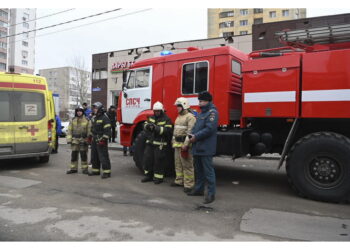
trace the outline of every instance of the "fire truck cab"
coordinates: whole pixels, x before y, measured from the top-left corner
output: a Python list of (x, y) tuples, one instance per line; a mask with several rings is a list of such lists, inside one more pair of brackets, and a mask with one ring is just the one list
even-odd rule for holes
[(151, 105), (157, 101), (162, 102), (169, 117), (174, 121), (177, 115), (174, 102), (180, 96), (188, 98), (192, 109), (198, 111), (197, 93), (207, 89), (213, 96), (213, 103), (218, 107), (219, 117), (217, 155), (227, 155), (233, 158), (260, 155), (266, 153), (277, 153), (281, 155), (277, 168), (281, 167), (286, 159), (285, 165), (289, 182), (299, 195), (320, 201), (341, 202), (350, 201), (350, 42), (350, 24), (306, 30), (282, 32), (278, 35), (286, 47), (253, 52), (247, 55), (229, 46), (201, 50), (190, 48), (188, 52), (149, 59), (137, 62), (131, 68), (118, 105), (118, 117), (120, 124), (121, 144), (125, 146), (134, 145), (134, 159), (136, 166), (142, 169), (142, 161), (144, 146), (142, 124), (152, 112)]

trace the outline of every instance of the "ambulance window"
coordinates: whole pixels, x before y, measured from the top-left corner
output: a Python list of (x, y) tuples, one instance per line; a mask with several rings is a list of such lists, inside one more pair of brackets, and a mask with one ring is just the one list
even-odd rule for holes
[(241, 75), (241, 64), (239, 62), (232, 60), (232, 73), (239, 75)]
[(129, 72), (129, 77), (128, 81), (127, 86), (128, 89), (132, 89), (134, 88), (135, 76), (135, 71), (131, 70), (133, 71), (129, 71), (130, 73)]
[(24, 92), (15, 92), (14, 95), (15, 100), (17, 105), (14, 106), (16, 107), (15, 114), (15, 121), (38, 121), (42, 119), (45, 115), (45, 108), (44, 95), (40, 93)]
[(10, 101), (10, 92), (1, 91), (0, 94), (0, 122), (8, 122), (13, 121), (13, 117), (11, 117), (10, 106), (11, 108)]
[(148, 69), (141, 69), (136, 71), (136, 84), (135, 82), (136, 88), (141, 88), (150, 86), (149, 85), (149, 74), (150, 70)]
[(207, 90), (208, 86), (208, 62), (195, 62), (197, 63), (192, 63), (183, 65), (182, 87), (182, 93), (185, 94), (195, 94)]

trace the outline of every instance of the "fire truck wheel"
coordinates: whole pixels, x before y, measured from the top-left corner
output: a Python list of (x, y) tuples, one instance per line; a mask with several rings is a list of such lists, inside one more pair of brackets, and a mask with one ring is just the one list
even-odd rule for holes
[(342, 135), (331, 132), (317, 132), (306, 136), (297, 141), (291, 149), (288, 155), (286, 165), (288, 181), (297, 192), (301, 196), (317, 200), (331, 202), (346, 202), (350, 201), (350, 139)]
[(146, 144), (146, 136), (144, 131), (141, 131), (135, 138), (134, 142), (133, 143), (133, 151), (134, 149), (133, 155), (133, 159), (138, 169), (143, 172), (142, 162), (143, 160), (143, 155), (145, 150)]
[[(133, 144), (134, 146), (134, 152), (133, 159), (135, 163), (135, 164), (139, 169), (139, 170), (143, 172), (142, 162), (143, 160), (143, 155), (145, 150), (146, 144), (146, 136), (144, 132), (142, 130), (136, 137)], [(172, 148), (165, 148), (166, 152), (166, 159), (167, 159), (165, 163), (165, 176), (170, 177), (175, 176), (174, 157), (174, 152)]]

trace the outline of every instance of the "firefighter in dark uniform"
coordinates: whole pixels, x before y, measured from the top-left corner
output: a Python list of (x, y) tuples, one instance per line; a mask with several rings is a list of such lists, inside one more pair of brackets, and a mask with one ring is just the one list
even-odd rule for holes
[(148, 118), (144, 125), (144, 130), (146, 133), (146, 148), (144, 153), (143, 164), (145, 176), (141, 181), (146, 182), (153, 181), (155, 185), (163, 182), (165, 172), (167, 147), (170, 147), (172, 135), (173, 126), (169, 117), (164, 113), (164, 109), (162, 103), (156, 102), (153, 107), (154, 115)]
[(111, 174), (111, 166), (108, 151), (108, 141), (111, 135), (111, 126), (110, 121), (105, 111), (103, 105), (99, 102), (93, 103), (93, 109), (94, 115), (91, 120), (91, 130), (92, 134), (91, 141), (91, 154), (92, 172), (89, 173), (89, 176), (100, 175), (101, 164), (102, 166), (102, 174), (101, 178), (109, 178)]

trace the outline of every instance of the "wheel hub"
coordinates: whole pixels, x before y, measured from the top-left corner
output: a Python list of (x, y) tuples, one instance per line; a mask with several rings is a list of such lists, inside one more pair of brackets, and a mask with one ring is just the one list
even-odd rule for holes
[(319, 186), (326, 187), (330, 187), (336, 185), (339, 181), (340, 174), (341, 172), (341, 168), (337, 162), (333, 159), (326, 157), (317, 157), (319, 158), (314, 158), (311, 162), (309, 166), (309, 175), (314, 183), (318, 185)]

